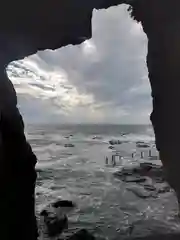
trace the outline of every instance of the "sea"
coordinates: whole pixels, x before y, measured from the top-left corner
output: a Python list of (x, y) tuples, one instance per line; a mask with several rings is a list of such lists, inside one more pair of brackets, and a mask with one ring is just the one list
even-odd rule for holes
[[(117, 178), (114, 174), (125, 166), (130, 166), (135, 165), (139, 162), (149, 161), (149, 149), (152, 155), (157, 158), (156, 163), (161, 165), (156, 148), (153, 130), (150, 125), (97, 125), (93, 124), (89, 125), (82, 124), (72, 125), (26, 125), (26, 135), (29, 142), (38, 159), (36, 167), (38, 174), (36, 189), (36, 209), (37, 215), (49, 204), (59, 199), (72, 200), (76, 205), (76, 209), (69, 214), (69, 231), (73, 232), (79, 229), (86, 229), (96, 236), (97, 239), (103, 239), (110, 240), (123, 239), (129, 236), (134, 237), (144, 237), (153, 234), (175, 231), (180, 229), (179, 223), (176, 218), (177, 206), (176, 199), (173, 191), (163, 194), (157, 198), (140, 198), (132, 192), (128, 190), (129, 185), (133, 185), (136, 183), (126, 183)], [(149, 148), (137, 148), (137, 142), (142, 142), (149, 145)], [(116, 144), (111, 147), (109, 140), (118, 143), (118, 139), (120, 144)], [(116, 155), (114, 164), (111, 158)]]

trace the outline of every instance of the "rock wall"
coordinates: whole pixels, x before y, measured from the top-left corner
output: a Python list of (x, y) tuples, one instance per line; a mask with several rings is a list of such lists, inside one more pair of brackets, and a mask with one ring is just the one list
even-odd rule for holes
[(179, 126), (180, 118), (180, 112), (179, 108), (180, 98), (180, 69), (179, 65), (180, 53), (180, 14), (179, 16), (180, 8), (180, 2), (177, 0), (154, 0), (148, 1), (138, 0), (133, 3), (132, 11), (132, 15), (137, 21), (141, 21), (144, 30), (148, 38), (148, 47), (147, 64), (149, 72), (149, 78), (152, 90), (153, 106), (153, 111), (151, 115), (151, 119), (154, 127), (156, 138), (156, 144), (159, 151), (166, 175), (167, 179), (176, 192), (180, 203), (180, 161), (178, 148), (180, 141), (180, 124)]

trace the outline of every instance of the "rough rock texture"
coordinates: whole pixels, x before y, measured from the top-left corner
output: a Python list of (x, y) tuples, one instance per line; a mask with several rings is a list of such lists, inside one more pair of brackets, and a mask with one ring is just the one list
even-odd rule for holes
[[(7, 1), (3, 0), (0, 4), (0, 96), (6, 96), (0, 99), (2, 147), (1, 155), (2, 169), (1, 173), (2, 183), (2, 198), (3, 204), (1, 205), (3, 217), (3, 228), (5, 235), (4, 240), (9, 239), (15, 239), (17, 234), (17, 239), (35, 239), (34, 200), (35, 170), (34, 172), (35, 158), (24, 136), (22, 120), (16, 107), (16, 97), (13, 90), (7, 86), (7, 77), (4, 81), (4, 72), (5, 68), (9, 62), (26, 56), (34, 53), (38, 50), (59, 48), (68, 44), (77, 44), (91, 37), (91, 20), (93, 8), (100, 9), (126, 2), (121, 0), (94, 0), (90, 1), (78, 0), (56, 0), (22, 1), (18, 0), (14, 1)], [(149, 40), (148, 45), (148, 50), (147, 63), (149, 71), (149, 78), (152, 86), (153, 108), (151, 119), (155, 130), (157, 147), (160, 152), (161, 158), (166, 171), (168, 181), (176, 191), (180, 200), (180, 175), (179, 173), (180, 165), (178, 149), (179, 145), (180, 127), (180, 111), (177, 105), (180, 101), (180, 96), (179, 92), (180, 86), (180, 69), (179, 65), (180, 51), (179, 43), (180, 41), (180, 0), (126, 0), (133, 5), (132, 15), (135, 19), (142, 22), (143, 28)], [(24, 238), (21, 237), (26, 229), (29, 234)], [(15, 230), (11, 238), (12, 224)], [(24, 197), (23, 202), (21, 196), (21, 191), (23, 191)], [(7, 214), (10, 218), (5, 216), (5, 211), (12, 214)], [(26, 217), (26, 221), (19, 222)], [(24, 210), (26, 205), (26, 215)], [(26, 184), (26, 188), (22, 187)]]

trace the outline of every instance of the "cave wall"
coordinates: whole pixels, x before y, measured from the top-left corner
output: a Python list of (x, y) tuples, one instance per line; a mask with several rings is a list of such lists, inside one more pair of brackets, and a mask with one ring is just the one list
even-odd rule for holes
[[(36, 226), (34, 206), (34, 192), (36, 176), (35, 171), (36, 158), (26, 140), (24, 133), (24, 128), (22, 119), (16, 105), (16, 95), (13, 87), (8, 84), (7, 74), (5, 74), (5, 68), (9, 62), (16, 60), (35, 53), (39, 50), (50, 49), (56, 49), (71, 44), (78, 44), (92, 37), (91, 25), (92, 12), (94, 8), (98, 9), (105, 8), (126, 2), (121, 0), (96, 0), (90, 1), (78, 0), (56, 0), (52, 1), (48, 0), (44, 0), (24, 2), (18, 0), (14, 1), (6, 1), (2, 0), (0, 4), (0, 86), (1, 94), (0, 105), (1, 109), (0, 128), (2, 140), (2, 145), (1, 162), (5, 169), (9, 168), (8, 172), (9, 180), (6, 182), (6, 170), (0, 174), (3, 185), (2, 198), (6, 207), (1, 209), (2, 219), (5, 219), (3, 227), (5, 233), (9, 233), (4, 235), (3, 239), (13, 239), (11, 238), (23, 239), (22, 229), (31, 229), (29, 237), (30, 240), (36, 239)], [(145, 32), (148, 38), (148, 47), (147, 64), (149, 72), (149, 77), (152, 89), (153, 107), (153, 111), (151, 118), (155, 130), (157, 147), (160, 152), (161, 158), (167, 174), (167, 178), (172, 187), (175, 189), (178, 197), (180, 200), (180, 179), (179, 175), (180, 164), (178, 151), (180, 131), (180, 114), (178, 105), (180, 101), (180, 96), (179, 92), (180, 86), (180, 70), (179, 65), (180, 49), (179, 45), (180, 39), (180, 4), (179, 0), (130, 0), (132, 7), (130, 10), (133, 18), (142, 23)], [(29, 217), (26, 222), (21, 220), (24, 216), (23, 210), (19, 212), (12, 210), (15, 208), (8, 208), (14, 201), (16, 204), (16, 209), (21, 209), (25, 207)], [(24, 202), (22, 202), (21, 195), (24, 177), (27, 185)], [(4, 96), (7, 88), (7, 97), (12, 100), (9, 105), (2, 99), (4, 90)], [(14, 225), (14, 234), (10, 234)], [(6, 217), (13, 214), (13, 218)], [(11, 193), (6, 190), (12, 189)]]

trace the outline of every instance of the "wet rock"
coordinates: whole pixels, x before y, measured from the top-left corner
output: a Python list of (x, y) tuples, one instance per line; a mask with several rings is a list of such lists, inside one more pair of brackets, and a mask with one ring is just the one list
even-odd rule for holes
[(111, 140), (108, 142), (112, 145), (119, 145), (123, 143), (119, 140)]
[(40, 213), (41, 219), (43, 216), (43, 220), (46, 228), (47, 234), (50, 237), (54, 237), (60, 234), (66, 229), (68, 228), (68, 219), (66, 215), (62, 215), (61, 217), (57, 216), (56, 214), (52, 212), (48, 212), (48, 210), (44, 210)]
[(70, 240), (95, 240), (95, 237), (85, 229), (83, 229), (74, 234), (69, 238), (67, 239)]
[(70, 147), (75, 147), (75, 145), (73, 144), (68, 143), (70, 144), (66, 144), (63, 146), (67, 148)]
[(136, 144), (145, 144), (145, 142), (141, 141), (137, 141)]
[(166, 193), (171, 191), (171, 187), (169, 185), (168, 186), (166, 182), (165, 184), (161, 184), (161, 185), (157, 187), (157, 193), (161, 194)]
[[(131, 176), (123, 176), (125, 175), (118, 176), (117, 174), (117, 176), (120, 180), (125, 182), (128, 183), (134, 183), (132, 182), (137, 183), (141, 183), (146, 181), (146, 178), (145, 177)], [(116, 174), (115, 175), (116, 177)]]
[(75, 208), (76, 206), (72, 201), (66, 200), (58, 200), (50, 205), (52, 205), (52, 207), (57, 208), (62, 207), (60, 208), (64, 207)]
[(65, 136), (66, 139), (68, 139), (74, 136), (72, 134), (68, 136)]
[(156, 197), (154, 193), (149, 192), (142, 188), (138, 186), (130, 186), (132, 187), (128, 187), (127, 190), (130, 191), (136, 195), (137, 197), (145, 199), (148, 198), (152, 197)]
[(42, 210), (40, 214), (42, 220), (43, 217), (43, 222), (45, 226), (45, 231), (49, 237), (57, 236), (57, 235), (61, 234), (64, 230), (68, 228), (68, 221), (67, 214), (73, 210), (76, 206), (73, 202), (68, 200), (64, 200), (58, 199), (58, 200), (50, 204), (43, 210)]
[(95, 136), (91, 138), (94, 140), (101, 140), (103, 138), (100, 136)]
[(148, 191), (156, 191), (156, 187), (152, 185), (148, 185), (150, 184), (146, 185), (146, 184), (142, 186), (144, 187), (144, 189)]
[(115, 175), (120, 177), (125, 176), (131, 175), (136, 176), (147, 176), (158, 180), (158, 178), (161, 178), (163, 182), (164, 180), (164, 175), (162, 166), (156, 165), (157, 164), (147, 163), (141, 163), (135, 166), (129, 167), (125, 167), (120, 171), (116, 173), (115, 174)]
[(139, 148), (149, 148), (151, 146), (145, 143), (136, 143), (136, 147)]
[(113, 146), (109, 146), (108, 149), (114, 149), (114, 147)]

